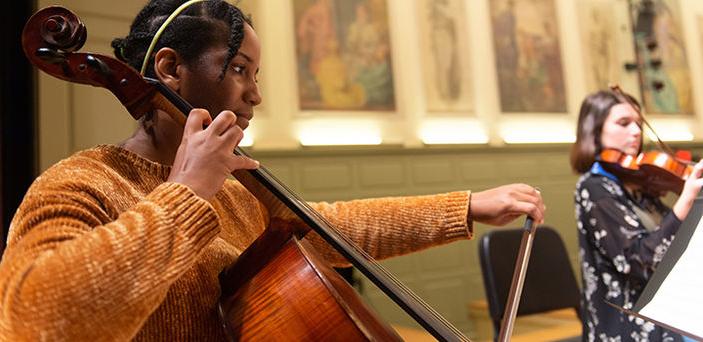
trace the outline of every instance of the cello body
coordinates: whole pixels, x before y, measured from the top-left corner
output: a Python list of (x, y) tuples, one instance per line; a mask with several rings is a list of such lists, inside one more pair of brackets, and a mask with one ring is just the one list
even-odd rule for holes
[[(219, 306), (220, 315), (228, 338), (232, 341), (271, 340), (280, 341), (299, 341), (303, 340), (318, 341), (360, 341), (364, 340), (395, 341), (402, 340), (391, 327), (386, 324), (365, 306), (353, 288), (333, 269), (322, 261), (308, 241), (268, 228), (241, 256), (235, 264), (221, 274), (220, 278), (223, 291)], [(270, 248), (279, 244), (279, 248)]]

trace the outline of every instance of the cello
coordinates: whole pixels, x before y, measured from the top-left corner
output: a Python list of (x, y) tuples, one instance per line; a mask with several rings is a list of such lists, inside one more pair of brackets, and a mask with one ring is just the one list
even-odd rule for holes
[[(468, 340), (463, 335), (387, 272), (368, 255), (340, 233), (267, 170), (263, 167), (256, 170), (236, 170), (232, 175), (253, 194), (267, 209), (271, 218), (269, 226), (241, 255), (236, 262), (220, 274), (221, 294), (219, 310), (227, 336), (232, 340), (282, 337), (294, 339), (343, 339), (398, 340), (398, 335), (364, 306), (349, 285), (318, 258), (302, 238), (312, 229), (373, 282), (431, 334), (439, 340)], [(87, 38), (87, 30), (75, 14), (62, 7), (48, 7), (36, 13), (27, 23), (23, 32), (22, 41), (25, 54), (35, 66), (53, 76), (67, 81), (106, 88), (113, 93), (134, 119), (138, 119), (146, 113), (157, 109), (166, 112), (177, 122), (183, 124), (192, 107), (178, 95), (155, 79), (144, 78), (133, 68), (114, 58), (97, 54), (78, 52)], [(233, 153), (247, 156), (245, 152), (237, 147)], [(295, 224), (292, 218), (302, 220), (306, 225)], [(276, 335), (275, 331), (285, 331), (285, 336)]]

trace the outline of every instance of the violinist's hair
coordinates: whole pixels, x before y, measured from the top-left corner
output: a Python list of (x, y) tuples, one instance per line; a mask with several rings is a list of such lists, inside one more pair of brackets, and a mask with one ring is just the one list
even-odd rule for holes
[[(250, 17), (243, 14), (239, 8), (222, 0), (208, 0), (192, 5), (179, 14), (166, 28), (155, 46), (154, 52), (166, 46), (173, 49), (188, 63), (195, 62), (206, 49), (221, 41), (227, 41), (228, 51), (220, 76), (221, 81), (224, 77), (228, 66), (238, 50), (244, 37), (244, 23), (253, 26)], [(140, 69), (147, 50), (156, 32), (165, 20), (182, 4), (188, 0), (151, 0), (138, 14), (131, 25), (129, 35), (123, 38), (117, 38), (112, 41), (115, 56), (138, 70)], [(149, 77), (155, 77), (152, 57), (148, 62), (145, 75)]]
[[(576, 141), (572, 146), (570, 156), (570, 161), (572, 169), (577, 173), (582, 174), (588, 171), (595, 161), (596, 155), (600, 154), (602, 149), (601, 140), (602, 127), (608, 116), (612, 107), (618, 104), (627, 102), (612, 91), (608, 90), (601, 90), (587, 96), (582, 102), (579, 114), (576, 135)], [(628, 94), (624, 95), (640, 110), (640, 106), (636, 99)]]

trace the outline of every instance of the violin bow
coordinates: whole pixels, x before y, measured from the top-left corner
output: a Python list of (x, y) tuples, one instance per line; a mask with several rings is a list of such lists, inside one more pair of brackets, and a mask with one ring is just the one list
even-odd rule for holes
[(525, 221), (523, 228), (523, 233), (519, 251), (513, 275), (509, 294), (502, 320), (501, 325), (498, 342), (508, 342), (511, 338), (522, 292), (527, 269), (536, 231), (536, 226), (533, 219), (528, 216)]

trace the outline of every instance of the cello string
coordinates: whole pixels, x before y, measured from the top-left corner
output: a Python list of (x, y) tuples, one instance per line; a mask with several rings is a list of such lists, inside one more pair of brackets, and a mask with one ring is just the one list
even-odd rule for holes
[[(296, 194), (284, 183), (279, 180), (267, 169), (262, 165), (259, 169), (251, 171), (251, 174), (260, 173), (263, 178), (269, 178), (264, 180), (274, 187), (278, 186), (277, 191), (284, 197), (290, 200), (292, 199), (306, 215), (313, 218), (317, 221), (316, 225), (333, 239), (337, 241), (341, 240), (345, 243), (347, 248), (364, 258), (367, 263), (366, 267), (372, 274), (371, 278), (376, 277), (375, 273), (383, 276), (399, 290), (404, 293), (406, 297), (410, 297), (416, 301), (440, 322), (456, 331), (458, 331), (432, 308), (428, 305), (394, 276), (390, 273), (362, 249), (361, 249), (350, 239), (346, 235), (342, 233), (324, 217)], [(155, 79), (149, 79), (170, 103), (174, 104), (181, 113), (180, 115), (186, 116), (193, 107), (171, 90)], [(237, 147), (233, 153), (249, 157), (247, 153), (238, 147)], [(281, 203), (288, 207), (271, 189), (266, 189)], [(178, 114), (172, 113), (164, 108), (168, 114), (179, 116)], [(258, 181), (263, 185), (265, 182)], [(300, 219), (302, 217), (296, 214)]]
[(400, 291), (406, 296), (411, 298), (421, 306), (439, 322), (459, 336), (463, 336), (463, 334), (440, 314), (395, 277), (394, 275), (376, 261), (364, 250), (358, 247), (347, 235), (342, 233), (323, 216), (315, 210), (305, 201), (301, 199), (290, 189), (283, 183), (279, 182), (273, 174), (263, 166), (258, 169), (267, 176), (271, 178), (272, 182), (278, 182), (278, 185), (287, 193), (283, 195), (289, 198), (293, 198), (306, 210), (308, 215), (313, 216), (324, 225), (325, 233), (343, 241), (353, 250), (364, 258), (368, 264), (364, 266), (368, 268), (376, 273), (380, 273)]
[[(456, 334), (463, 337), (463, 334), (440, 314), (435, 309), (430, 306), (421, 298), (406, 286), (402, 282), (379, 263), (364, 250), (358, 247), (347, 235), (342, 233), (323, 216), (315, 210), (305, 201), (301, 199), (287, 187), (284, 183), (278, 182), (278, 184), (287, 192), (286, 196), (297, 200), (308, 212), (312, 216), (326, 225), (325, 229), (327, 234), (334, 235), (335, 237), (345, 241), (349, 247), (359, 254), (364, 257), (369, 264), (368, 266), (378, 273), (381, 273), (401, 291), (407, 296), (412, 298), (439, 321)], [(269, 177), (277, 181), (274, 175), (264, 167), (260, 167), (260, 170), (265, 173)]]

